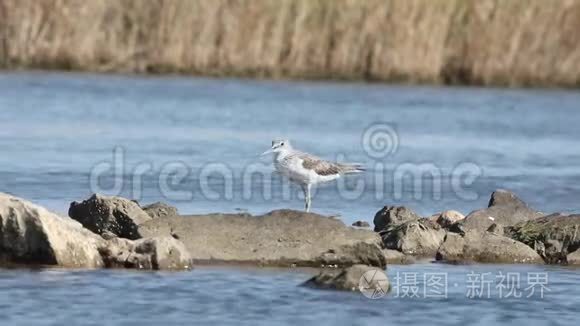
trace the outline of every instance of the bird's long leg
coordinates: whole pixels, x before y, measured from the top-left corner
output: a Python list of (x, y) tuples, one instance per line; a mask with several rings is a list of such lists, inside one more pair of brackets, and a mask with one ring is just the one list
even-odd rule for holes
[(308, 212), (310, 211), (311, 201), (311, 184), (307, 184), (306, 187), (305, 197), (306, 205), (306, 212)]
[(305, 210), (307, 213), (309, 208), (308, 205), (308, 195), (307, 186), (305, 185), (301, 185), (301, 187), (303, 191), (305, 206)]

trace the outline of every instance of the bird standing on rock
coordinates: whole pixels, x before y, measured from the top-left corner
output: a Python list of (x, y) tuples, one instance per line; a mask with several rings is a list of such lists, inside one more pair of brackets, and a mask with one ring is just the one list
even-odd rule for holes
[(333, 181), (343, 175), (363, 172), (364, 168), (360, 164), (350, 163), (338, 163), (327, 161), (310, 154), (299, 151), (294, 149), (288, 140), (273, 140), (271, 148), (261, 155), (266, 155), (272, 153), (274, 154), (273, 163), (276, 171), (288, 178), (291, 181), (300, 185), (304, 193), (305, 201), (305, 211), (309, 213), (311, 205), (311, 189), (312, 185)]

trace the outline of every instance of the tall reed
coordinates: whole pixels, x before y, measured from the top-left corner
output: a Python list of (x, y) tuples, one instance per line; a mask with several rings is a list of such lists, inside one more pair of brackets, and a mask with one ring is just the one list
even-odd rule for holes
[(537, 85), (580, 87), (580, 0), (226, 0), (0, 0), (0, 67), (8, 68), (68, 69), (107, 72), (176, 73), (222, 76), (239, 76), (277, 78), (317, 78), (518, 86)]

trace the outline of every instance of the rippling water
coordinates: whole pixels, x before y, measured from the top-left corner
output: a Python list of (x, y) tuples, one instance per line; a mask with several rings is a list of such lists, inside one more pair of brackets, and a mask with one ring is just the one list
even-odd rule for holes
[[(370, 219), (381, 206), (387, 204), (405, 204), (426, 215), (445, 209), (456, 209), (466, 213), (485, 205), (491, 191), (500, 187), (513, 190), (541, 211), (580, 211), (580, 153), (576, 147), (580, 135), (580, 93), (571, 91), (416, 87), (352, 84), (280, 82), (175, 78), (151, 78), (75, 74), (21, 73), (0, 75), (0, 189), (38, 202), (60, 212), (66, 212), (70, 201), (84, 198), (95, 190), (117, 194), (112, 180), (122, 180), (121, 194), (146, 203), (159, 200), (171, 201), (185, 213), (246, 210), (252, 213), (261, 213), (278, 208), (302, 209), (302, 200), (294, 196), (289, 200), (280, 194), (280, 180), (274, 178), (271, 198), (262, 196), (264, 186), (258, 179), (246, 186), (241, 176), (251, 165), (268, 172), (269, 159), (258, 157), (275, 137), (291, 138), (295, 146), (326, 158), (365, 163), (370, 170), (364, 176), (349, 178), (349, 186), (360, 179), (367, 181), (362, 195), (352, 200), (340, 196), (335, 185), (321, 187), (314, 198), (313, 209), (320, 213), (341, 215), (347, 223), (357, 219)], [(397, 131), (398, 150), (383, 159), (368, 156), (361, 143), (365, 129), (377, 122), (388, 122)], [(100, 178), (100, 189), (90, 189), (89, 172), (102, 161), (112, 162), (115, 147), (123, 149), (123, 174)], [(459, 164), (469, 162), (481, 169), (481, 175), (465, 188), (473, 198), (454, 191), (450, 176)], [(427, 176), (418, 191), (407, 178), (403, 187), (396, 191), (394, 174), (397, 168), (413, 173), (420, 172), (420, 164), (431, 164), (441, 175)], [(215, 163), (224, 165), (233, 175), (232, 192), (226, 200), (223, 177), (214, 174), (204, 179), (199, 172)], [(159, 176), (162, 171), (185, 173), (185, 178), (169, 188), (191, 193), (192, 198), (160, 190)], [(205, 197), (200, 184), (206, 184), (218, 193), (218, 199)], [(141, 184), (135, 181), (132, 173), (139, 166), (146, 168)], [(383, 171), (382, 183), (374, 181), (376, 171)], [(441, 185), (441, 193), (429, 183), (433, 178)], [(250, 187), (250, 195), (244, 195), (244, 187)]]
[[(364, 191), (354, 199), (344, 198), (334, 184), (318, 189), (312, 206), (315, 212), (341, 215), (346, 224), (358, 219), (370, 220), (379, 207), (387, 204), (408, 205), (425, 216), (444, 209), (457, 209), (464, 213), (485, 206), (490, 192), (497, 188), (510, 188), (538, 210), (580, 212), (580, 153), (578, 149), (580, 113), (580, 93), (574, 91), (420, 87), (327, 83), (197, 79), (170, 77), (157, 78), (45, 73), (0, 73), (0, 189), (34, 201), (65, 214), (71, 201), (85, 198), (91, 193), (90, 172), (112, 161), (115, 147), (122, 153), (123, 173), (106, 172), (98, 181), (102, 192), (135, 198), (144, 203), (161, 200), (173, 203), (184, 213), (247, 211), (258, 214), (279, 208), (302, 209), (302, 200), (293, 195), (286, 199), (280, 178), (273, 179), (271, 198), (264, 196), (264, 182), (243, 183), (242, 175), (250, 167), (269, 172), (268, 159), (258, 157), (275, 137), (291, 138), (295, 146), (326, 158), (365, 163), (369, 170), (365, 175), (349, 179), (348, 185), (364, 179)], [(359, 295), (296, 287), (310, 275), (305, 271), (225, 269), (200, 269), (187, 273), (138, 273), (117, 271), (7, 270), (0, 271), (0, 323), (10, 325), (55, 324), (176, 324), (197, 323), (236, 324), (242, 320), (250, 324), (299, 324), (304, 321), (319, 324), (480, 324), (501, 323), (517, 325), (570, 324), (576, 320), (578, 271), (554, 268), (523, 266), (450, 266), (425, 264), (391, 268), (388, 273), (444, 271), (449, 274), (449, 298), (433, 300), (390, 297), (371, 301)], [(522, 273), (532, 271), (549, 272), (551, 292), (543, 299), (466, 299), (463, 284), (471, 269), (496, 273), (500, 270)], [(362, 144), (363, 132), (378, 122), (388, 123), (396, 132), (398, 147), (384, 159), (367, 155)], [(394, 171), (421, 172), (421, 163), (440, 171), (427, 177), (417, 193), (412, 180), (402, 178), (404, 187), (396, 191)], [(468, 195), (455, 190), (452, 176), (463, 162), (482, 173), (463, 186)], [(203, 177), (201, 172), (209, 167), (231, 173), (231, 195), (223, 191), (228, 182), (214, 174)], [(159, 186), (159, 175), (169, 175), (169, 190)], [(214, 191), (218, 198), (207, 198), (202, 189)], [(141, 177), (134, 178), (137, 167), (145, 170)], [(182, 180), (175, 179), (175, 172), (185, 174)], [(114, 189), (115, 181), (122, 181), (120, 189)], [(193, 198), (181, 198), (183, 194), (191, 193)]]
[[(0, 309), (3, 325), (177, 325), (194, 324), (245, 325), (435, 325), (488, 325), (492, 324), (529, 325), (573, 325), (577, 324), (579, 289), (580, 275), (579, 271), (535, 266), (480, 265), (456, 266), (433, 264), (419, 264), (407, 266), (391, 266), (388, 273), (393, 283), (393, 290), (390, 295), (377, 299), (369, 299), (358, 293), (317, 290), (299, 286), (312, 274), (308, 270), (292, 270), (199, 268), (190, 272), (174, 273), (115, 271), (75, 271), (53, 270), (29, 271), (0, 270)], [(440, 298), (429, 297), (432, 286), (424, 283), (424, 276), (442, 272), (446, 279), (447, 290), (440, 292)], [(538, 286), (532, 296), (527, 283), (528, 274), (548, 275), (548, 280), (542, 297)], [(520, 281), (500, 292), (499, 278), (500, 273), (519, 275)], [(471, 275), (487, 275), (483, 280), (494, 280), (489, 287), (478, 284)], [(508, 295), (508, 289), (514, 289), (519, 298)]]

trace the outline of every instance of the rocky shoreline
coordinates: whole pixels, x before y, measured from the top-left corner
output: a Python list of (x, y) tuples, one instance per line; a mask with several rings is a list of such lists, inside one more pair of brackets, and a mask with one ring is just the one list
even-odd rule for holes
[[(464, 216), (457, 211), (447, 211), (428, 217), (421, 217), (406, 207), (384, 206), (373, 218), (374, 230), (363, 220), (348, 226), (336, 218), (289, 210), (278, 210), (259, 216), (240, 214), (179, 215), (177, 209), (161, 202), (142, 207), (136, 202), (123, 198), (94, 195), (84, 201), (71, 203), (68, 217), (60, 216), (23, 199), (0, 192), (0, 266), (15, 265), (57, 266), (67, 268), (125, 268), (163, 270), (187, 270), (198, 264), (246, 264), (260, 266), (293, 267), (328, 267), (306, 284), (330, 288), (345, 289), (353, 287), (342, 284), (353, 275), (368, 269), (385, 269), (388, 264), (411, 264), (417, 259), (428, 259), (444, 263), (512, 263), (580, 265), (580, 215), (543, 214), (534, 210), (512, 193), (504, 190), (497, 190), (491, 196), (488, 207)], [(333, 279), (343, 283), (331, 285)], [(328, 268), (339, 269), (329, 273)]]

